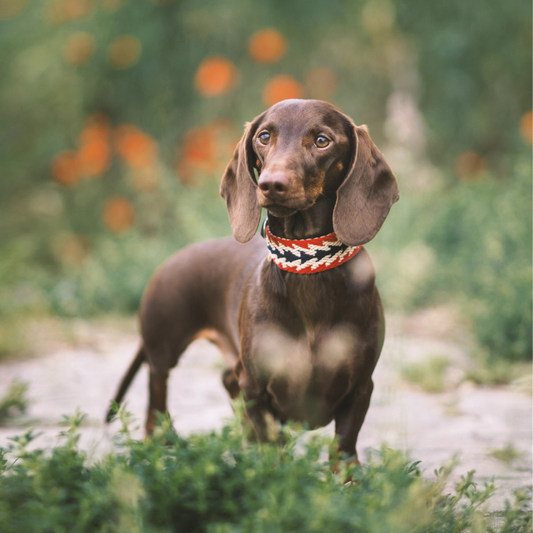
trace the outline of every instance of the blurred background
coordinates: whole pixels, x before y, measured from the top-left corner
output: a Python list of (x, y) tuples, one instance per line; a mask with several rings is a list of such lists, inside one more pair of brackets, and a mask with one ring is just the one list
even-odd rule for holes
[(525, 0), (506, 3), (499, 0), (430, 2), (420, 0), (247, 1), (243, 0), (0, 0), (0, 356), (29, 353), (35, 347), (27, 323), (51, 318), (90, 317), (135, 314), (145, 285), (155, 268), (172, 253), (192, 241), (231, 235), (224, 203), (218, 195), (219, 180), (246, 122), (284, 98), (318, 98), (332, 102), (359, 124), (365, 124), (399, 179), (401, 196), (376, 239), (367, 246), (377, 266), (380, 289), (388, 312), (407, 315), (426, 308), (450, 308), (472, 340), (470, 355), (482, 363), (478, 379), (496, 383), (510, 378), (531, 356), (531, 154), (532, 132), (531, 91), (531, 3)]

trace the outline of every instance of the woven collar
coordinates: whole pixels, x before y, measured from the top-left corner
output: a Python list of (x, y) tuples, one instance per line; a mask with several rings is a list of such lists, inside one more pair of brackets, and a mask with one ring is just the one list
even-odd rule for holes
[(280, 269), (293, 273), (304, 274), (311, 274), (331, 269), (345, 263), (359, 252), (362, 246), (349, 246), (342, 243), (334, 233), (315, 238), (307, 239), (292, 240), (276, 237), (270, 231), (267, 224), (264, 230), (268, 248), (270, 252), (269, 257)]

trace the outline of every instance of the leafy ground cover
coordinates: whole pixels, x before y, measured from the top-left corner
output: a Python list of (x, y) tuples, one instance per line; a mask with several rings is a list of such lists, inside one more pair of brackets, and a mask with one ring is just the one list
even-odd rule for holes
[[(239, 416), (221, 431), (182, 437), (173, 430), (168, 420), (162, 418), (152, 440), (141, 441), (131, 438), (129, 415), (121, 412), (122, 429), (117, 436), (114, 451), (94, 463), (77, 447), (78, 431), (84, 417), (78, 413), (65, 419), (60, 444), (52, 449), (35, 448), (36, 435), (30, 430), (17, 438), (0, 454), (0, 529), (6, 533), (18, 531), (47, 532), (73, 531), (80, 532), (160, 532), (164, 531), (203, 532), (353, 532), (500, 532), (524, 533), (531, 530), (530, 494), (522, 490), (499, 512), (488, 514), (481, 509), (494, 491), (493, 483), (478, 488), (471, 471), (451, 490), (447, 482), (453, 463), (436, 470), (433, 481), (422, 477), (418, 464), (399, 452), (386, 448), (370, 452), (360, 467), (343, 463), (339, 473), (333, 473), (330, 462), (322, 460), (328, 445), (320, 438), (303, 441), (300, 432), (291, 427), (284, 430), (287, 443), (283, 448), (272, 444), (251, 444), (245, 439), (242, 421)], [(351, 475), (355, 481), (345, 484), (346, 475)]]

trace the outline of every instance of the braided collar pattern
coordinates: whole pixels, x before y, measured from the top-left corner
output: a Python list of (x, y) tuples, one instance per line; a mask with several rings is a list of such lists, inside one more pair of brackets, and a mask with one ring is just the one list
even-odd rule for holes
[(349, 246), (342, 243), (334, 233), (315, 238), (292, 240), (274, 236), (270, 231), (268, 225), (265, 225), (264, 230), (266, 241), (270, 253), (268, 259), (272, 261), (281, 269), (289, 272), (301, 274), (310, 274), (320, 272), (334, 268), (346, 262), (359, 252), (362, 246)]

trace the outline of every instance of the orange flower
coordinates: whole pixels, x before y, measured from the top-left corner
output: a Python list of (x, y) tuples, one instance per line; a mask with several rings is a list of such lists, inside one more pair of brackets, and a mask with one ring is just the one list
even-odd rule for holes
[(473, 183), (482, 179), (485, 166), (485, 162), (481, 155), (475, 152), (463, 152), (456, 158), (454, 167), (457, 174), (462, 180), (468, 183)]
[(531, 144), (533, 141), (533, 112), (529, 111), (524, 114), (521, 119), (520, 124), (520, 132), (525, 141)]
[(215, 166), (216, 148), (213, 133), (209, 127), (204, 128), (195, 128), (188, 131), (185, 136), (181, 151), (181, 156), (176, 169), (178, 175), (183, 182), (190, 185), (194, 180), (195, 174), (202, 174), (214, 172)]
[(79, 65), (88, 61), (94, 52), (95, 44), (94, 38), (89, 34), (83, 32), (79, 32), (70, 37), (65, 48), (64, 54), (66, 61), (74, 65)]
[(89, 15), (92, 9), (92, 0), (63, 0), (63, 3), (67, 19), (73, 20), (85, 17)]
[(80, 135), (80, 144), (87, 144), (93, 142), (109, 142), (110, 132), (109, 118), (101, 113), (92, 116), (87, 119), (83, 130)]
[(79, 149), (79, 160), (83, 174), (92, 177), (97, 177), (108, 171), (110, 164), (110, 153), (109, 146), (107, 143), (100, 141), (93, 141), (93, 142), (85, 144)]
[(80, 164), (78, 154), (73, 151), (64, 151), (55, 157), (52, 163), (51, 170), (52, 177), (56, 182), (65, 187), (72, 187), (76, 185), (80, 177)]
[(233, 63), (226, 58), (215, 56), (204, 60), (199, 66), (195, 76), (195, 86), (202, 96), (209, 97), (215, 96), (229, 92), (234, 88), (237, 82), (237, 70)]
[(260, 63), (273, 63), (279, 61), (284, 55), (287, 48), (287, 44), (286, 40), (282, 34), (276, 30), (268, 28), (254, 33), (250, 39), (249, 44), (249, 52), (251, 57), (256, 61)]
[(338, 82), (337, 78), (334, 72), (327, 68), (317, 68), (310, 71), (306, 76), (305, 83), (306, 92), (310, 98), (325, 100), (329, 99), (337, 90)]
[(118, 69), (125, 69), (130, 67), (136, 63), (140, 57), (142, 46), (140, 42), (135, 36), (125, 35), (113, 41), (109, 47), (108, 52), (109, 61)]
[(86, 122), (86, 124), (80, 135), (80, 142), (79, 159), (82, 173), (91, 177), (96, 177), (101, 175), (109, 169), (111, 156), (108, 142), (109, 142), (110, 131), (109, 122), (106, 116), (102, 114), (98, 114), (89, 118)]
[(179, 160), (175, 170), (183, 183), (190, 185), (200, 176), (213, 175), (222, 172), (230, 158), (237, 142), (234, 128), (232, 122), (221, 120), (216, 120), (204, 127), (191, 129), (185, 136), (184, 141), (179, 150)]
[(86, 17), (92, 12), (92, 0), (51, 0), (46, 7), (46, 17), (48, 21), (54, 24), (61, 24), (70, 20), (74, 20)]
[(115, 148), (118, 154), (131, 166), (137, 168), (151, 167), (155, 164), (157, 156), (157, 147), (156, 143), (150, 136), (143, 132), (134, 125), (125, 124), (118, 127), (115, 132)]
[(303, 91), (301, 84), (292, 77), (285, 75), (280, 75), (272, 77), (263, 90), (263, 102), (269, 107), (285, 99), (294, 99), (301, 98)]
[(125, 198), (118, 196), (114, 196), (107, 200), (104, 206), (103, 213), (103, 220), (106, 226), (114, 233), (123, 233), (129, 230), (133, 224), (135, 216), (135, 212), (131, 203)]

